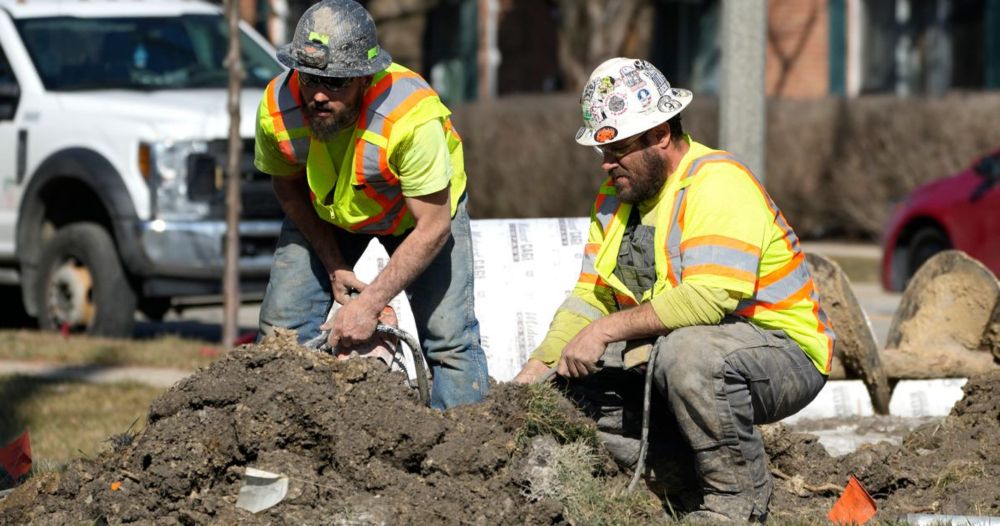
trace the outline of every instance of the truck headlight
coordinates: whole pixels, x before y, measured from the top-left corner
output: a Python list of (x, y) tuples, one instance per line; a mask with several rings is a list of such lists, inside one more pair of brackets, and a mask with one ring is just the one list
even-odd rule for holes
[(189, 160), (192, 155), (206, 153), (208, 148), (207, 141), (195, 141), (157, 142), (149, 145), (151, 167), (153, 172), (150, 181), (154, 194), (153, 207), (155, 217), (167, 220), (180, 220), (201, 219), (209, 213), (209, 204), (205, 202), (194, 202), (189, 197)]

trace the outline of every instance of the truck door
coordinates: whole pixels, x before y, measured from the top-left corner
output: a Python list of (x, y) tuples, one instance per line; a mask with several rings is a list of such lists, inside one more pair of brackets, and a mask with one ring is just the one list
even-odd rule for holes
[(0, 259), (13, 254), (18, 202), (23, 183), (26, 148), (26, 132), (19, 130), (15, 120), (21, 96), (19, 85), (0, 42)]

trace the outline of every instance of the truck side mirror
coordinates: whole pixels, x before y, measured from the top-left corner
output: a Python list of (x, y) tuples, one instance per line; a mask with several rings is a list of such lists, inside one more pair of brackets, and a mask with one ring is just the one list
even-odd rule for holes
[(16, 111), (19, 100), (20, 94), (19, 86), (15, 83), (11, 82), (4, 82), (0, 81), (0, 120), (9, 120), (13, 118)]

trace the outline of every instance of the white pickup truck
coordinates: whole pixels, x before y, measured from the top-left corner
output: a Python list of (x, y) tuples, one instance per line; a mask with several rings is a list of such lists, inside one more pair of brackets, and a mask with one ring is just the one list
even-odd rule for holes
[[(131, 335), (136, 309), (157, 320), (179, 299), (220, 297), (223, 262), (225, 203), (223, 177), (229, 121), (226, 102), (228, 77), (223, 61), (228, 48), (226, 22), (219, 8), (206, 3), (186, 0), (0, 0), (0, 284), (19, 286), (26, 311), (37, 318), (41, 327), (114, 336)], [(267, 177), (252, 167), (255, 110), (265, 85), (282, 70), (267, 42), (247, 26), (242, 28), (242, 52), (247, 75), (241, 97), (242, 175), (241, 249), (240, 268), (243, 292), (249, 297), (263, 292), (282, 214)]]

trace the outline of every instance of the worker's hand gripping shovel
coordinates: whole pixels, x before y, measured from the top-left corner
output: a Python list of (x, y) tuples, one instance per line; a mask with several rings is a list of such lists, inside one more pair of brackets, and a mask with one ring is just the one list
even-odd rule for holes
[[(352, 349), (334, 349), (328, 343), (330, 330), (324, 330), (317, 336), (305, 342), (304, 346), (332, 355), (341, 360), (359, 356), (371, 358), (378, 358), (391, 367), (397, 362), (405, 372), (405, 361), (402, 349), (397, 343), (401, 341), (409, 347), (413, 361), (417, 388), (421, 402), (425, 405), (429, 404), (428, 368), (419, 341), (411, 335), (397, 327), (398, 322), (394, 310), (389, 306), (381, 314), (373, 336), (370, 340)], [(341, 305), (335, 302), (327, 317), (328, 321), (334, 317)], [(357, 292), (353, 292), (352, 298), (357, 296)]]

